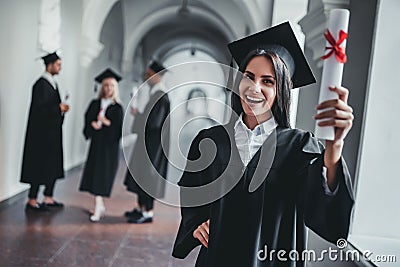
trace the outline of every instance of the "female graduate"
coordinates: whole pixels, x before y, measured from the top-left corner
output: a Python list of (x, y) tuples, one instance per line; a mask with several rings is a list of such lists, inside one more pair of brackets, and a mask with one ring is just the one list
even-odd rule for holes
[(91, 139), (90, 147), (80, 186), (80, 191), (86, 191), (95, 196), (95, 207), (94, 212), (90, 217), (90, 221), (97, 222), (104, 215), (105, 209), (103, 197), (109, 197), (111, 192), (118, 165), (119, 147), (119, 141), (121, 136), (122, 130), (123, 109), (119, 103), (118, 84), (117, 82), (121, 80), (120, 76), (110, 69), (105, 70), (94, 79), (101, 84), (101, 88), (98, 99), (93, 100), (90, 104), (85, 114), (85, 124), (83, 133), (86, 139)]
[[(321, 126), (335, 126), (335, 140), (327, 141), (325, 149), (311, 133), (290, 128), (289, 117), (290, 89), (316, 82), (289, 24), (285, 23), (229, 44), (229, 49), (236, 61), (243, 76), (236, 80), (232, 95), (233, 117), (228, 124), (201, 131), (191, 144), (186, 170), (179, 183), (181, 189), (182, 219), (174, 246), (173, 257), (184, 258), (198, 245), (202, 246), (195, 266), (304, 266), (302, 255), (306, 242), (306, 226), (325, 239), (334, 243), (340, 238), (347, 237), (353, 201), (353, 196), (348, 170), (342, 157), (343, 141), (351, 127), (353, 119), (352, 108), (347, 104), (348, 90), (341, 87), (328, 88), (339, 95), (339, 99), (326, 101), (317, 106), (318, 109), (330, 109), (315, 116)], [(188, 188), (210, 185), (222, 177), (227, 181), (236, 181), (228, 192), (217, 199), (197, 206), (189, 205), (195, 193), (184, 193), (183, 187)], [(211, 159), (207, 167), (194, 171), (202, 159)], [(214, 156), (206, 146), (207, 142), (217, 148)]]

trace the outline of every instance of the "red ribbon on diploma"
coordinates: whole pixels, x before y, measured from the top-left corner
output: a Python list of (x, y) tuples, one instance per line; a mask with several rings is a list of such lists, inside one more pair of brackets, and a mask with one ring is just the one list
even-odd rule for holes
[(321, 58), (324, 60), (328, 58), (334, 53), (336, 58), (338, 62), (343, 63), (347, 62), (347, 57), (345, 53), (345, 48), (340, 46), (343, 42), (348, 37), (348, 33), (347, 33), (342, 30), (340, 30), (339, 34), (339, 38), (336, 42), (334, 38), (328, 29), (324, 34), (325, 38), (331, 46), (324, 49), (329, 50), (330, 50), (328, 54), (325, 55)]

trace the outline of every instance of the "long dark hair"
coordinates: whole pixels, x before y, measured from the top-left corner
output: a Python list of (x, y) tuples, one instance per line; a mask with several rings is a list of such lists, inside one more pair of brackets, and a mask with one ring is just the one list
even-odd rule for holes
[(235, 81), (234, 88), (234, 92), (232, 92), (232, 97), (231, 102), (232, 108), (238, 116), (243, 112), (243, 110), (240, 99), (239, 89), (239, 85), (241, 81), (242, 76), (247, 66), (251, 59), (258, 56), (263, 56), (271, 61), (273, 65), (276, 79), (276, 95), (274, 103), (271, 108), (272, 113), (279, 127), (290, 128), (290, 117), (289, 110), (291, 98), (290, 90), (292, 87), (291, 76), (289, 71), (283, 60), (274, 52), (268, 51), (262, 49), (258, 49), (250, 52), (243, 61), (239, 67), (240, 72), (238, 72)]

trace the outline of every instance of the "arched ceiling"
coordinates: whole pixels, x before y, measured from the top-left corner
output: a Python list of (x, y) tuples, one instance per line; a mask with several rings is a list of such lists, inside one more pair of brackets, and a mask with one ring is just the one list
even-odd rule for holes
[[(94, 46), (98, 42), (101, 30), (105, 27), (104, 22), (110, 21), (109, 16), (112, 15), (110, 11), (117, 2), (121, 5), (123, 26), (123, 38), (121, 62), (121, 72), (126, 73), (135, 73), (138, 64), (142, 65), (153, 56), (163, 59), (166, 55), (192, 46), (209, 54), (220, 62), (227, 63), (229, 59), (226, 44), (235, 39), (260, 29), (271, 23), (273, 2), (272, 0), (188, 0), (168, 0), (164, 1), (154, 0), (106, 0), (102, 1), (92, 0), (85, 0), (84, 18), (82, 28), (83, 36), (92, 40)], [(187, 3), (188, 12), (181, 12), (177, 11)], [(107, 14), (98, 10), (108, 10)]]
[(177, 52), (178, 50), (192, 48), (202, 50), (222, 62), (226, 62), (229, 60), (226, 45), (234, 36), (233, 32), (224, 31), (203, 15), (194, 13), (193, 10), (189, 16), (182, 17), (173, 15), (171, 18), (156, 26), (146, 33), (146, 34), (139, 43), (143, 46), (143, 53), (144, 61), (151, 57), (155, 57), (162, 60), (165, 55), (171, 52), (171, 50)]

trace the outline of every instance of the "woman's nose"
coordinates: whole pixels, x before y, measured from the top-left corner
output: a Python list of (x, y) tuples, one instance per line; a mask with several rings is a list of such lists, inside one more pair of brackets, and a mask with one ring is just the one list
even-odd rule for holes
[(252, 90), (256, 93), (261, 93), (261, 85), (260, 87), (259, 83), (254, 83), (251, 87)]

